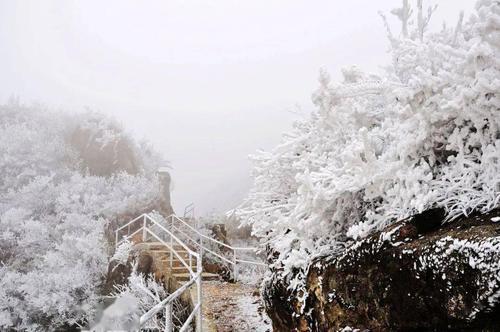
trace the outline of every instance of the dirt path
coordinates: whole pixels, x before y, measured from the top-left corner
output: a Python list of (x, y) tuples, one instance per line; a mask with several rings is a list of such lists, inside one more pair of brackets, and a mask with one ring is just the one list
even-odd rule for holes
[(250, 331), (265, 332), (272, 331), (270, 320), (263, 309), (257, 287), (238, 283), (234, 284), (216, 281), (207, 281), (203, 283), (203, 315), (215, 323), (217, 332), (241, 332)]

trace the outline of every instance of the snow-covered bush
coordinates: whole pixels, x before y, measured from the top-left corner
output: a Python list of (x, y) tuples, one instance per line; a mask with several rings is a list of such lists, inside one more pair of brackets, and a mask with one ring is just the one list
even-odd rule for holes
[(475, 12), (466, 23), (461, 15), (455, 28), (444, 27), (437, 33), (425, 32), (433, 10), (422, 11), (422, 1), (418, 0), (414, 18), (407, 1), (392, 13), (399, 17), (403, 25), (401, 35), (395, 36), (387, 25), (393, 61), (382, 76), (368, 75), (354, 67), (343, 70), (344, 82), (333, 83), (324, 71), (320, 76), (320, 87), (312, 97), (317, 108), (308, 119), (296, 123), (293, 131), (285, 135), (282, 143), (270, 152), (261, 152), (254, 156), (254, 186), (245, 202), (236, 213), (253, 227), (254, 233), (264, 239), (279, 256), (276, 267), (283, 266), (285, 275), (294, 268), (303, 268), (309, 256), (325, 250), (338, 250), (350, 238), (362, 237), (394, 221), (435, 206), (442, 206), (448, 211), (448, 220), (476, 211), (487, 212), (500, 204), (500, 2), (496, 0), (479, 0)]
[[(169, 294), (162, 283), (156, 281), (153, 275), (144, 275), (137, 272), (137, 264), (132, 262), (133, 268), (128, 279), (128, 283), (123, 285), (116, 285), (114, 292), (110, 295), (115, 298), (113, 304), (105, 309), (98, 323), (94, 324), (91, 328), (92, 331), (103, 332), (114, 330), (134, 331), (138, 329), (140, 317), (163, 300), (168, 297)], [(172, 322), (176, 330), (182, 326), (189, 313), (190, 307), (180, 299), (175, 299), (172, 304)], [(165, 321), (164, 312), (162, 309), (159, 313), (148, 320), (143, 328), (160, 331), (165, 330)]]
[[(97, 114), (90, 113), (73, 116), (62, 113), (51, 112), (39, 106), (28, 107), (12, 102), (0, 108), (0, 330), (52, 330), (91, 318), (98, 298), (99, 287), (108, 262), (104, 232), (107, 223), (121, 215), (139, 210), (156, 198), (158, 185), (151, 169), (158, 158), (153, 157), (142, 163), (145, 153), (139, 152), (141, 147), (125, 135), (113, 121)], [(98, 128), (113, 128), (122, 138), (127, 137), (127, 150), (138, 152), (128, 158), (135, 164), (134, 174), (129, 174), (118, 162), (106, 169), (110, 172), (93, 175), (92, 168), (86, 164), (85, 151), (71, 139), (83, 124), (93, 123), (93, 138), (85, 142), (78, 142), (95, 151), (95, 142), (99, 141), (100, 146), (114, 145), (115, 140)], [(107, 141), (95, 139), (100, 137), (109, 137)], [(119, 149), (113, 149), (119, 154)]]
[(125, 237), (117, 247), (110, 261), (114, 261), (120, 264), (126, 264), (128, 260), (133, 247), (133, 243), (128, 240), (130, 239), (126, 238)]
[[(129, 277), (128, 283), (126, 285), (116, 286), (116, 290), (113, 295), (119, 302), (119, 299), (124, 297), (126, 298), (131, 297), (136, 299), (138, 305), (137, 307), (138, 311), (136, 317), (138, 318), (149, 310), (158, 303), (165, 299), (168, 295), (163, 285), (155, 281), (153, 276), (145, 276), (138, 273), (134, 269)], [(158, 320), (157, 317), (153, 317), (148, 323), (147, 327), (154, 329), (162, 329), (164, 323), (162, 320)], [(116, 323), (122, 323), (123, 318), (127, 318), (126, 316), (115, 322)], [(114, 325), (112, 329), (117, 329)], [(108, 329), (112, 327), (109, 325)]]

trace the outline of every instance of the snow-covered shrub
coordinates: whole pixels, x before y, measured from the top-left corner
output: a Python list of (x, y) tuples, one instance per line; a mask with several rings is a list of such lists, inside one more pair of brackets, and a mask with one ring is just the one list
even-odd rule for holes
[(140, 326), (140, 319), (141, 311), (139, 307), (139, 300), (134, 296), (128, 292), (124, 292), (119, 295), (111, 305), (104, 310), (99, 318), (98, 322), (91, 327), (90, 331), (95, 332), (120, 331), (138, 331)]
[[(83, 114), (75, 116), (51, 112), (39, 106), (26, 107), (14, 102), (0, 107), (0, 330), (52, 330), (91, 318), (97, 301), (99, 288), (108, 263), (104, 231), (107, 223), (121, 215), (139, 210), (156, 198), (158, 185), (151, 170), (156, 157), (146, 161), (149, 165), (147, 170), (137, 156), (133, 157), (136, 167), (135, 174), (129, 174), (118, 164), (107, 173), (94, 176), (78, 148), (71, 139), (72, 135), (86, 119), (91, 119), (96, 127), (105, 127), (111, 120), (96, 114)], [(128, 137), (129, 150), (140, 150), (139, 146)], [(106, 136), (95, 129), (94, 137)], [(93, 141), (85, 143), (91, 146)]]
[[(168, 293), (163, 285), (155, 280), (153, 275), (144, 275), (137, 272), (135, 262), (134, 267), (129, 277), (127, 284), (115, 286), (115, 291), (112, 295), (115, 299), (116, 308), (106, 309), (99, 323), (92, 327), (93, 331), (125, 330), (129, 331), (134, 330), (131, 326), (138, 326), (139, 318), (157, 304), (168, 297)], [(187, 315), (189, 315), (189, 306), (183, 305), (179, 299), (173, 300), (172, 313), (172, 318), (174, 327), (178, 328), (182, 326)], [(160, 311), (158, 315), (153, 316), (146, 324), (144, 328), (161, 331), (165, 329), (165, 317), (163, 317), (164, 312)], [(134, 304), (132, 307), (126, 304)], [(134, 309), (132, 313), (128, 309)]]
[(276, 267), (283, 266), (285, 275), (294, 268), (303, 268), (311, 255), (327, 250), (339, 250), (348, 238), (360, 238), (394, 221), (435, 206), (442, 206), (448, 211), (448, 220), (476, 211), (487, 212), (500, 204), (500, 2), (496, 0), (479, 0), (475, 12), (466, 23), (461, 15), (455, 28), (444, 27), (437, 33), (425, 32), (432, 10), (426, 13), (422, 9), (422, 1), (418, 1), (415, 20), (406, 0), (403, 7), (392, 12), (400, 18), (403, 26), (401, 35), (395, 36), (387, 25), (393, 61), (382, 76), (368, 75), (354, 67), (343, 70), (344, 82), (333, 83), (324, 71), (320, 76), (320, 87), (312, 97), (317, 108), (308, 119), (296, 123), (293, 131), (285, 135), (282, 143), (270, 152), (261, 152), (254, 156), (254, 186), (245, 202), (236, 213), (253, 227), (254, 233), (264, 239), (279, 256)]
[(120, 264), (126, 264), (129, 258), (133, 245), (132, 241), (131, 243), (126, 237), (117, 247), (111, 259), (111, 261), (115, 261)]
[[(238, 266), (238, 272), (237, 281), (240, 283), (257, 286), (261, 284), (267, 270), (267, 267), (263, 265), (247, 264), (240, 263)], [(256, 260), (256, 255), (247, 255), (250, 257), (239, 257), (242, 259), (254, 261), (259, 261), (263, 262), (259, 256)]]

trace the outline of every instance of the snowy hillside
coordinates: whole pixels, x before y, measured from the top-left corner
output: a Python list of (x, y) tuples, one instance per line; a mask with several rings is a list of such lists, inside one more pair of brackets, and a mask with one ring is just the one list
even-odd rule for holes
[(133, 213), (151, 203), (157, 196), (157, 185), (153, 172), (161, 160), (152, 150), (135, 142), (112, 120), (95, 113), (72, 115), (50, 111), (40, 106), (27, 107), (13, 101), (9, 104), (0, 106), (0, 222), (0, 331), (12, 328), (19, 330), (53, 330), (58, 327), (71, 325), (92, 316), (101, 283), (108, 264), (108, 253), (105, 238), (106, 225), (122, 214)]

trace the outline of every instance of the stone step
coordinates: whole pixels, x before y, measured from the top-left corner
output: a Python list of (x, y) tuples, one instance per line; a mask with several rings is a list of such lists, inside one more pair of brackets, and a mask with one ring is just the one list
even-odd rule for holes
[[(183, 266), (173, 266), (172, 269), (172, 273), (186, 272), (187, 274), (187, 267)], [(192, 266), (192, 269), (195, 270), (196, 270), (196, 266)]]
[[(172, 267), (184, 267), (185, 265), (181, 263), (182, 262), (175, 257), (174, 258), (172, 261)], [(168, 257), (164, 257), (160, 259), (161, 262), (169, 265), (170, 263), (170, 258)], [(191, 264), (192, 267), (196, 267), (196, 260), (194, 259), (192, 259)], [(189, 260), (185, 258), (185, 262), (188, 266), (189, 264)]]
[[(148, 249), (149, 251), (154, 252), (170, 252), (169, 248), (165, 246), (163, 246), (160, 248)], [(179, 253), (184, 253), (188, 254), (188, 250), (187, 252), (183, 247), (182, 249), (178, 249), (174, 248), (175, 251)]]
[[(184, 269), (187, 269), (185, 265), (184, 265), (179, 262), (173, 262), (172, 267), (172, 271)], [(170, 265), (168, 261), (161, 261), (162, 266), (166, 267), (166, 268), (170, 269)], [(191, 268), (192, 270), (196, 270), (196, 265), (192, 263)]]
[[(173, 273), (173, 277), (175, 277), (177, 281), (182, 282), (180, 283), (184, 282), (189, 281), (190, 277), (190, 274), (188, 273)], [(203, 272), (202, 275), (202, 280), (204, 281), (208, 281), (219, 280), (219, 275), (217, 274), (205, 272)]]
[[(157, 261), (156, 265), (160, 272), (161, 271), (170, 271), (166, 273), (168, 273), (174, 275), (174, 274), (183, 275), (189, 275), (189, 271), (187, 267), (183, 265), (178, 261), (177, 261), (172, 262), (173, 264), (172, 268), (171, 268), (168, 260), (163, 260), (161, 261)], [(191, 267), (191, 270), (195, 272), (197, 271), (197, 267), (194, 263)]]
[[(163, 243), (159, 242), (142, 242), (141, 245), (149, 250), (168, 250), (168, 249)], [(185, 249), (183, 246), (176, 244), (173, 245), (174, 250), (179, 251), (185, 251)], [(169, 244), (169, 241), (166, 241), (167, 244)]]
[[(171, 272), (173, 275), (178, 274), (188, 274), (189, 272), (189, 270), (185, 267), (173, 267), (171, 270)], [(196, 272), (196, 267), (192, 268), (192, 271)]]
[[(165, 248), (165, 250), (149, 250), (151, 253), (160, 255), (165, 256), (170, 256), (170, 252), (169, 250)], [(185, 258), (189, 258), (189, 253), (186, 251), (178, 251), (176, 250), (177, 253), (180, 257)], [(172, 253), (174, 257), (178, 257), (174, 254), (176, 253)], [(192, 257), (194, 257), (193, 255)]]

